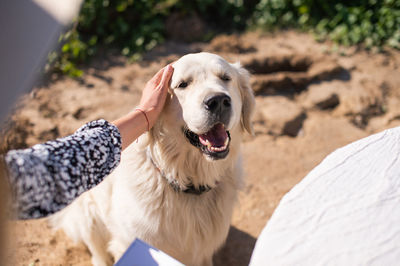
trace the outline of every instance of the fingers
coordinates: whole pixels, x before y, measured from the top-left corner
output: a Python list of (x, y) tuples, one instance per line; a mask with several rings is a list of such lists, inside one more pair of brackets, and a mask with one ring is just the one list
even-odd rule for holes
[(172, 75), (174, 70), (171, 64), (170, 64), (163, 68), (164, 70), (162, 75), (161, 82), (159, 84), (161, 88), (167, 88)]
[(172, 75), (173, 71), (172, 63), (171, 63), (159, 70), (152, 78), (149, 82), (155, 86), (159, 85), (164, 86), (166, 81), (168, 83)]
[(162, 77), (165, 69), (167, 67), (163, 67), (165, 68), (160, 69), (152, 78), (149, 82), (155, 85), (158, 85), (159, 84)]

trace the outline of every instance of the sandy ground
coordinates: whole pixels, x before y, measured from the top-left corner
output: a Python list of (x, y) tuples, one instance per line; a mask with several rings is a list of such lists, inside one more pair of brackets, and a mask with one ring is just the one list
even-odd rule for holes
[[(88, 121), (100, 118), (112, 120), (132, 109), (138, 101), (145, 82), (161, 67), (187, 53), (203, 51), (210, 51), (221, 55), (230, 61), (240, 61), (252, 74), (252, 85), (256, 95), (257, 106), (254, 123), (256, 136), (246, 138), (243, 148), (246, 182), (234, 212), (231, 230), (225, 245), (215, 257), (215, 265), (247, 265), (257, 237), (279, 203), (280, 199), (328, 154), (337, 148), (356, 140), (384, 129), (400, 125), (400, 52), (389, 50), (382, 53), (369, 52), (353, 48), (340, 48), (337, 52), (329, 43), (316, 43), (310, 35), (292, 32), (280, 32), (273, 35), (264, 35), (253, 33), (235, 36), (219, 36), (208, 44), (186, 44), (169, 42), (146, 55), (144, 62), (129, 64), (124, 58), (108, 55), (95, 59), (85, 70), (85, 75), (79, 80), (65, 78), (47, 82), (20, 99), (5, 131), (6, 149), (24, 147), (69, 134)], [(14, 256), (9, 265), (90, 265), (90, 254), (82, 244), (76, 245), (66, 238), (62, 232), (52, 233), (45, 220), (13, 222), (11, 232), (13, 243), (9, 253)]]

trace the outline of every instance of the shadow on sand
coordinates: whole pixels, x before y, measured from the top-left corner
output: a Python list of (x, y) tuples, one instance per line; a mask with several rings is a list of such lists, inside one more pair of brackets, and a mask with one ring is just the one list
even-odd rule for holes
[(215, 266), (226, 266), (224, 265), (237, 266), (248, 265), (256, 242), (256, 239), (250, 235), (232, 226), (231, 225), (226, 243), (221, 249), (214, 257), (213, 261)]

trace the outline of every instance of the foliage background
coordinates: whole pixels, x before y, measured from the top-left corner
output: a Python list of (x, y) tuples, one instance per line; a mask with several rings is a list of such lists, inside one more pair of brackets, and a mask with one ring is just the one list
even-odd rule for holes
[(343, 45), (349, 45), (362, 44), (365, 48), (388, 46), (400, 49), (400, 0), (246, 0), (195, 0), (191, 1), (173, 0), (85, 0), (80, 13), (73, 25), (67, 32), (60, 36), (61, 51), (50, 53), (49, 58), (48, 70), (56, 71), (76, 77), (82, 75), (82, 71), (76, 66), (86, 61), (99, 51), (100, 47), (111, 47), (134, 60), (140, 59), (140, 54), (155, 47), (166, 39), (166, 20), (173, 14), (178, 14), (185, 17), (196, 15), (201, 17), (211, 31), (204, 35), (204, 40), (217, 33), (223, 32), (228, 33), (258, 28), (268, 31), (285, 28), (293, 28), (313, 32), (318, 40), (329, 39)]

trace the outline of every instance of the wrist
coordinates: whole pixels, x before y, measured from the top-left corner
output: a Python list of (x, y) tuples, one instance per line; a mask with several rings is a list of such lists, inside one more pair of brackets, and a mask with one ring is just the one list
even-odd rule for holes
[(139, 107), (134, 109), (136, 110), (134, 111), (139, 112), (143, 117), (144, 115), (144, 117), (146, 121), (146, 128), (148, 132), (152, 126), (150, 123), (149, 116), (148, 117), (148, 112), (147, 112), (141, 108)]
[(149, 108), (138, 106), (135, 110), (140, 112), (139, 110), (143, 111), (145, 114), (148, 122), (149, 128), (152, 128), (156, 121), (157, 115), (155, 114), (155, 110), (156, 111), (154, 107), (147, 107)]

